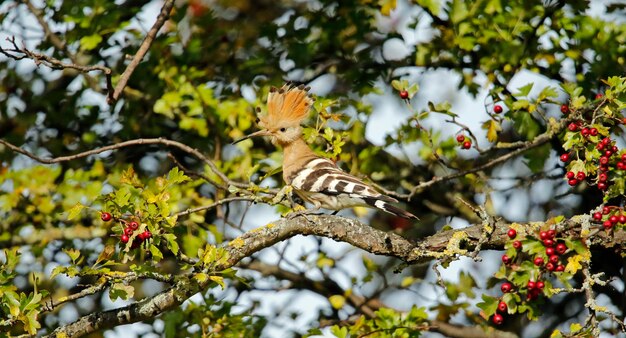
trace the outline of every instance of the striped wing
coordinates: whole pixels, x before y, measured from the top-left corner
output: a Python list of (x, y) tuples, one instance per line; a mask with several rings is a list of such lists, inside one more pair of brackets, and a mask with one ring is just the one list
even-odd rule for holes
[(297, 171), (289, 178), (290, 183), (303, 198), (323, 208), (334, 210), (362, 205), (376, 208), (391, 214), (409, 219), (418, 219), (416, 216), (391, 204), (398, 201), (393, 198), (381, 194), (357, 178), (344, 172), (339, 168), (331, 160), (324, 158), (314, 158), (307, 163), (303, 168)]
[(292, 175), (291, 184), (295, 189), (306, 192), (317, 193), (321, 193), (329, 195), (346, 195), (350, 197), (363, 200), (363, 203), (369, 204), (367, 200), (372, 199), (390, 202), (397, 202), (397, 200), (379, 193), (369, 186), (357, 178), (346, 173), (336, 166), (331, 160), (324, 158), (315, 158), (308, 162), (303, 168)]

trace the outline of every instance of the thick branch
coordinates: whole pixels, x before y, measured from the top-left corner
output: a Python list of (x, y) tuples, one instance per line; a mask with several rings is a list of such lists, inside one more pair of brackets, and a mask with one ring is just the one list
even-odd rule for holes
[[(324, 215), (282, 219), (246, 233), (224, 246), (229, 254), (228, 262), (223, 266), (217, 266), (218, 270), (232, 267), (244, 258), (284, 240), (299, 235), (316, 235), (348, 243), (374, 254), (391, 256), (412, 264), (429, 261), (435, 257), (457, 256), (463, 254), (462, 248), (470, 250), (477, 244), (483, 233), (483, 225), (475, 225), (462, 229), (445, 231), (424, 239), (418, 243), (414, 243), (398, 235), (381, 231), (363, 224), (356, 220), (335, 216)], [(55, 337), (64, 334), (70, 337), (78, 337), (103, 329), (153, 318), (161, 313), (178, 306), (190, 297), (208, 287), (210, 280), (197, 284), (192, 277), (179, 278), (174, 287), (153, 296), (121, 308), (90, 314), (81, 318), (77, 321), (56, 329), (49, 337)], [(580, 225), (590, 220), (590, 216), (578, 216), (559, 224), (559, 231), (569, 238), (576, 238), (580, 236)], [(482, 249), (502, 249), (507, 238), (506, 233), (510, 224), (498, 224), (487, 242), (482, 245)], [(621, 230), (611, 235), (601, 232), (593, 237), (604, 246), (622, 246), (626, 239), (626, 233)], [(527, 224), (528, 227), (539, 226), (541, 223)], [(463, 241), (459, 241), (459, 232), (463, 232)]]

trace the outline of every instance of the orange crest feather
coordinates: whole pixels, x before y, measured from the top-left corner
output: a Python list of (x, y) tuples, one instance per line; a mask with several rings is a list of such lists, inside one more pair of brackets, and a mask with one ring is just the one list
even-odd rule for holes
[(301, 121), (307, 117), (313, 102), (312, 98), (308, 96), (308, 89), (303, 86), (293, 87), (285, 85), (279, 89), (271, 88), (267, 101), (267, 105), (268, 115), (261, 117), (261, 121), (265, 124), (265, 128), (271, 129), (280, 126), (286, 126), (299, 125)]

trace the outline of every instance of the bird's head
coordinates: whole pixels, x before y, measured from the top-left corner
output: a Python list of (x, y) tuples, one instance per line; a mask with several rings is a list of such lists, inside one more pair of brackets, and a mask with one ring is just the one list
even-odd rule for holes
[(257, 123), (261, 130), (248, 135), (236, 141), (237, 143), (249, 138), (259, 136), (271, 136), (272, 144), (285, 145), (295, 141), (302, 135), (301, 121), (307, 117), (313, 102), (312, 98), (308, 96), (308, 88), (303, 86), (293, 87), (286, 85), (279, 89), (272, 87), (268, 96), (267, 103), (267, 114), (262, 114), (257, 107)]

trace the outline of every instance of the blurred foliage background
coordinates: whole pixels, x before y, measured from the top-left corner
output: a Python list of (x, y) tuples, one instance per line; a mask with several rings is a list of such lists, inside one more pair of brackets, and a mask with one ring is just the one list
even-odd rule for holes
[[(343, 169), (365, 178), (398, 197), (406, 208), (421, 218), (418, 224), (359, 209), (341, 213), (416, 241), (449, 225), (460, 227), (481, 221), (462, 199), (508, 222), (541, 221), (559, 215), (571, 216), (590, 212), (604, 201), (598, 189), (568, 186), (557, 158), (564, 151), (558, 137), (462, 177), (437, 181), (420, 188), (419, 184), (485, 164), (513, 151), (548, 131), (551, 119), (562, 119), (559, 108), (574, 92), (559, 87), (580, 88), (576, 95), (591, 98), (611, 87), (602, 79), (625, 75), (626, 36), (625, 5), (608, 1), (392, 1), (300, 1), (200, 0), (176, 1), (170, 16), (116, 102), (107, 103), (107, 78), (101, 71), (81, 72), (71, 68), (53, 69), (11, 50), (14, 45), (72, 64), (110, 67), (115, 85), (159, 13), (163, 1), (18, 1), (6, 0), (0, 4), (0, 102), (0, 138), (44, 158), (70, 155), (129, 140), (164, 137), (198, 150), (217, 165), (228, 181), (183, 149), (160, 144), (134, 145), (50, 165), (40, 164), (0, 144), (0, 247), (5, 249), (0, 292), (4, 300), (0, 313), (16, 315), (2, 321), (4, 334), (47, 333), (82, 316), (153, 295), (168, 287), (168, 279), (112, 277), (113, 271), (175, 275), (184, 273), (201, 247), (223, 244), (287, 211), (286, 207), (238, 201), (172, 218), (174, 214), (231, 197), (242, 191), (269, 195), (283, 184), (280, 176), (281, 152), (264, 139), (231, 145), (232, 141), (255, 130), (255, 107), (262, 107), (270, 87), (290, 81), (310, 85), (317, 101), (304, 136), (318, 152), (334, 158)], [(299, 336), (330, 325), (352, 323), (355, 316), (390, 307), (378, 316), (392, 326), (405, 325), (402, 313), (415, 305), (426, 307), (423, 314), (413, 308), (408, 315), (414, 323), (427, 318), (463, 325), (487, 325), (474, 305), (488, 288), (484, 280), (497, 269), (496, 263), (460, 260), (445, 271), (446, 289), (436, 286), (437, 275), (427, 266), (410, 266), (395, 274), (400, 261), (376, 256), (327, 239), (297, 237), (267, 249), (240, 263), (236, 277), (225, 275), (225, 290), (217, 287), (199, 293), (184, 306), (132, 327), (138, 336)], [(548, 337), (555, 328), (566, 329), (586, 315), (582, 294), (557, 295), (545, 303), (539, 321), (531, 323), (522, 315), (508, 319), (503, 328), (524, 337)], [(137, 219), (156, 236), (149, 248), (132, 249), (118, 242), (123, 223), (101, 221), (99, 211), (110, 211), (116, 219)], [(606, 250), (594, 254), (594, 269), (621, 280), (624, 260), (618, 252)], [(596, 288), (600, 298), (621, 317), (625, 299), (623, 282)], [(107, 275), (104, 289), (47, 309), (46, 301), (62, 299), (101, 282)], [(472, 138), (473, 149), (462, 151), (455, 139), (458, 133)], [(411, 99), (404, 101), (397, 94), (408, 89)], [(496, 104), (505, 108), (501, 116), (492, 112)], [(623, 191), (611, 195), (620, 202)], [(117, 335), (129, 336), (118, 328)]]

